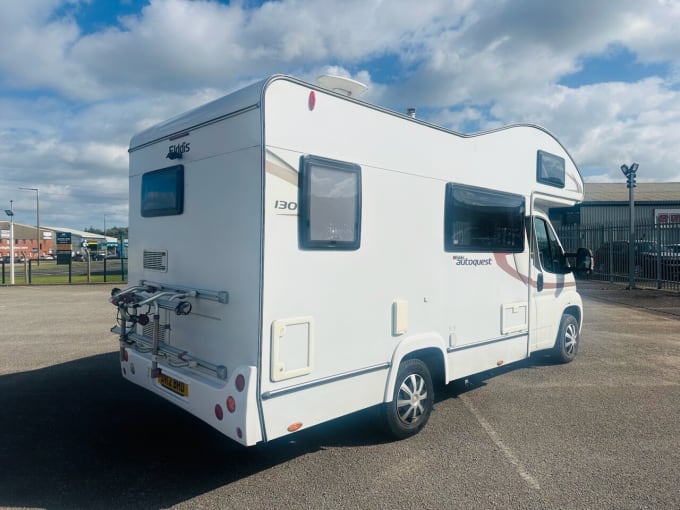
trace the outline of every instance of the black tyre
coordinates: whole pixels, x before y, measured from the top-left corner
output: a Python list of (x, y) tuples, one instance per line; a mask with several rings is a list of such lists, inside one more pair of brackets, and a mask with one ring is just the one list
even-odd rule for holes
[(398, 372), (393, 393), (393, 400), (384, 405), (386, 422), (389, 433), (399, 440), (416, 434), (424, 427), (428, 420), (432, 410), (434, 398), (432, 381), (429, 369), (425, 363), (418, 359), (410, 359), (401, 363)]
[(562, 318), (558, 332), (553, 354), (556, 361), (563, 363), (568, 363), (574, 360), (578, 350), (579, 340), (579, 328), (578, 323), (575, 317), (571, 315), (565, 314)]

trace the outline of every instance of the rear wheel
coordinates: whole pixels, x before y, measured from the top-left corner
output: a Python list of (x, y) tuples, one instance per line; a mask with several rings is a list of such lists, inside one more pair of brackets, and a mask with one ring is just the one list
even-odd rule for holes
[(575, 317), (571, 315), (565, 314), (562, 318), (559, 329), (554, 349), (554, 358), (561, 363), (567, 363), (573, 361), (578, 351), (579, 337), (579, 330), (578, 323)]
[(431, 376), (427, 365), (419, 359), (409, 359), (400, 364), (395, 384), (392, 401), (384, 404), (385, 416), (389, 432), (398, 439), (409, 437), (419, 432), (426, 425), (432, 410), (434, 397)]

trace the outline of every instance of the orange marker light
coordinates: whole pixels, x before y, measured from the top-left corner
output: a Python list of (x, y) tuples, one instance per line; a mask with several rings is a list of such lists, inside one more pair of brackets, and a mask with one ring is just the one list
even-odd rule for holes
[(287, 429), (288, 432), (294, 432), (298, 430), (302, 427), (303, 424), (301, 422), (297, 422), (288, 426)]

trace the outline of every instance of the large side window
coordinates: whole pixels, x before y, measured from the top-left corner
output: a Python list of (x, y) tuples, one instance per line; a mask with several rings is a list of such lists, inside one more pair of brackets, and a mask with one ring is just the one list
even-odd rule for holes
[(355, 250), (360, 247), (361, 233), (361, 169), (358, 165), (314, 156), (303, 156), (300, 163), (299, 190), (299, 244), (302, 249), (335, 250)]
[(523, 196), (492, 190), (456, 184), (448, 182), (446, 190), (445, 211), (445, 250), (451, 252), (502, 252), (515, 253), (524, 251), (524, 229), (525, 201)]
[(541, 267), (546, 271), (552, 273), (561, 274), (567, 272), (569, 267), (563, 250), (556, 235), (553, 230), (543, 218), (534, 218), (534, 229), (536, 244), (536, 248), (540, 262)]
[(141, 216), (148, 217), (178, 215), (183, 213), (184, 190), (184, 165), (177, 165), (149, 172), (142, 175), (141, 198)]

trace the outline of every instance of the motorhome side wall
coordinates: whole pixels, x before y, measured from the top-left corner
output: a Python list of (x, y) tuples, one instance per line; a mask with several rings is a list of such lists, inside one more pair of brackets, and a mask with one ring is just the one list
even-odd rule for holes
[[(529, 272), (528, 242), (523, 253), (503, 256), (516, 272), (513, 277), (494, 260), (488, 267), (456, 265), (458, 254), (444, 251), (444, 200), (447, 181), (507, 191), (525, 196), (528, 210), (533, 192), (538, 191), (569, 201), (581, 197), (580, 178), (570, 157), (553, 137), (536, 127), (518, 127), (466, 138), (316, 90), (310, 100), (311, 87), (281, 79), (270, 82), (264, 96), (265, 141), (267, 154), (265, 196), (265, 247), (262, 330), (264, 335), (261, 380), (264, 420), (269, 439), (283, 435), (292, 423), (309, 425), (389, 399), (390, 379), (403, 356), (417, 349), (428, 349), (442, 362), (447, 380), (490, 368), (499, 360), (511, 362), (528, 356), (528, 288), (518, 275)], [(361, 247), (355, 251), (300, 250), (297, 230), (298, 170), (301, 156), (309, 154), (361, 165), (362, 177), (362, 218)], [(566, 159), (568, 178), (564, 191), (536, 184), (536, 157), (538, 148), (561, 156)], [(469, 259), (493, 259), (493, 253), (465, 254)], [(494, 344), (467, 349), (490, 339)], [(394, 330), (395, 319), (404, 330)]]
[[(185, 349), (195, 357), (226, 366), (230, 375), (238, 366), (257, 366), (260, 307), (262, 192), (261, 122), (259, 109), (255, 106), (260, 97), (257, 89), (250, 108), (240, 112), (229, 104), (224, 107), (226, 112), (237, 111), (220, 120), (214, 119), (220, 105), (210, 104), (202, 108), (208, 121), (202, 127), (196, 127), (197, 117), (196, 111), (186, 119), (175, 120), (161, 130), (163, 140), (130, 150), (130, 239), (129, 252), (131, 285), (143, 280), (169, 285), (229, 292), (229, 304), (195, 299), (191, 315), (173, 318), (170, 339), (172, 345)], [(184, 165), (184, 209), (182, 214), (156, 217), (142, 217), (140, 213), (141, 174), (177, 164)], [(190, 143), (189, 151), (183, 153), (181, 159), (172, 160), (166, 158), (170, 146), (184, 142)], [(146, 266), (144, 253), (163, 254), (164, 266), (161, 270)], [(191, 134), (172, 140), (167, 139), (167, 131), (181, 134), (183, 129)], [(142, 142), (153, 135), (143, 133), (137, 138)], [(215, 422), (210, 404), (208, 418)]]

